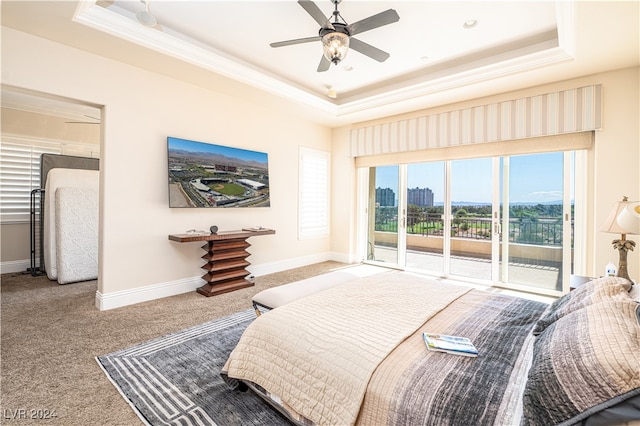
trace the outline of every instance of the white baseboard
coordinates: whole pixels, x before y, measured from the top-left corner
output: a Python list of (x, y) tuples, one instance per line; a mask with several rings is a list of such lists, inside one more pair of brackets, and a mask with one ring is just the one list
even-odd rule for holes
[(8, 261), (0, 263), (0, 273), (3, 274), (8, 273), (23, 272), (27, 271), (31, 266), (31, 260), (17, 260), (15, 261)]
[(250, 265), (247, 269), (255, 276), (260, 276), (283, 271), (305, 266), (326, 261), (333, 260), (331, 253), (322, 253), (324, 254), (313, 255), (301, 257), (280, 261), (257, 265)]
[[(100, 310), (108, 310), (139, 303), (194, 291), (205, 283), (199, 276), (168, 282), (160, 283), (132, 289), (103, 294), (99, 291), (96, 292), (95, 305)], [(248, 271), (254, 276), (260, 276), (305, 266), (331, 260), (346, 263), (350, 263), (344, 260), (350, 256), (340, 254), (327, 252), (322, 254), (307, 256), (281, 261), (249, 266)]]
[(154, 284), (142, 287), (104, 294), (99, 291), (96, 292), (95, 305), (100, 310), (108, 310), (139, 303), (194, 291), (205, 283), (199, 276), (169, 282)]

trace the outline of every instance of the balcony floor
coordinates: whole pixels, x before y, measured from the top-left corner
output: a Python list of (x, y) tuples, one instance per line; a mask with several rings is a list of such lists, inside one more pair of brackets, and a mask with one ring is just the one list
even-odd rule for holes
[[(551, 266), (544, 266), (522, 263), (509, 263), (509, 283), (531, 287), (533, 292), (537, 289), (552, 290), (561, 290), (562, 272), (560, 268)], [(491, 262), (486, 259), (463, 256), (451, 256), (450, 263), (450, 276), (461, 279), (469, 278), (491, 282)], [(438, 275), (442, 274), (443, 256), (432, 253), (407, 250), (406, 269), (417, 270)], [(380, 262), (395, 264), (397, 253), (395, 249), (382, 246), (375, 246), (373, 260)]]

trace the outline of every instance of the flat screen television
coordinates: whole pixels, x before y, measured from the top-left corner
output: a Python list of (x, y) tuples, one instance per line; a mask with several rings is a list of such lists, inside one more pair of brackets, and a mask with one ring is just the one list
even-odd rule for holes
[(266, 153), (171, 137), (167, 137), (168, 153), (169, 206), (177, 208), (223, 208), (246, 207), (270, 207), (268, 164), (268, 157)]

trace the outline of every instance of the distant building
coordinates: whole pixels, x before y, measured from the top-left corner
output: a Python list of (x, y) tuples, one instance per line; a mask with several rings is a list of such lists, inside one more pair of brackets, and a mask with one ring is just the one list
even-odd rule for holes
[(424, 206), (434, 206), (434, 196), (433, 191), (428, 188), (417, 188), (408, 189), (407, 196), (407, 201), (409, 205)]
[(195, 179), (190, 182), (192, 186), (196, 188), (197, 190), (206, 192), (210, 191), (210, 188), (199, 179)]
[(390, 188), (376, 188), (376, 204), (379, 206), (395, 206), (395, 192)]
[(213, 167), (215, 167), (215, 170), (220, 171), (232, 172), (233, 173), (237, 172), (237, 168), (238, 167), (224, 164), (217, 164)]
[(265, 185), (265, 184), (251, 180), (247, 179), (238, 179), (237, 182), (250, 187), (256, 190), (262, 189)]

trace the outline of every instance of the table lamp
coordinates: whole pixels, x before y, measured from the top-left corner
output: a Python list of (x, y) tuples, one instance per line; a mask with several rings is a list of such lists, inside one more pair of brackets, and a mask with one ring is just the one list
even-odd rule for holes
[(625, 239), (627, 234), (640, 234), (640, 202), (629, 202), (628, 197), (624, 196), (622, 201), (616, 202), (605, 221), (599, 226), (598, 231), (610, 233), (621, 234), (621, 238), (612, 241), (613, 247), (619, 251), (619, 262), (617, 276), (625, 278), (630, 281), (627, 268), (627, 255), (628, 251), (633, 251), (636, 244), (634, 241)]

